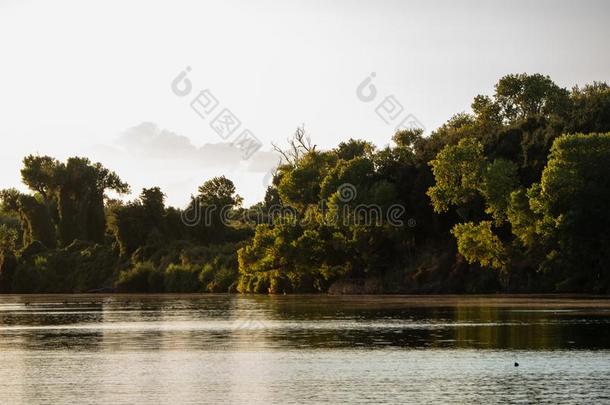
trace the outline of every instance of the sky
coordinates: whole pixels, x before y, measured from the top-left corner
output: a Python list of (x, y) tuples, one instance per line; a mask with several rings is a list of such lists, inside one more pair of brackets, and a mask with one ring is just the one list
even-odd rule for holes
[[(491, 94), (498, 78), (511, 73), (542, 73), (550, 76), (558, 85), (568, 88), (594, 81), (610, 81), (610, 1), (482, 1), (306, 0), (150, 1), (70, 1), (0, 0), (0, 188), (21, 187), (19, 172), (22, 158), (31, 153), (58, 157), (85, 156), (113, 170), (132, 186), (134, 199), (143, 187), (161, 186), (169, 204), (182, 208), (205, 180), (222, 174), (234, 181), (247, 206), (262, 199), (278, 156), (272, 152), (272, 143), (283, 145), (301, 124), (319, 149), (328, 149), (349, 138), (367, 139), (380, 147), (388, 144), (398, 121), (415, 118), (427, 135), (457, 112), (470, 111), (470, 103), (476, 94)], [(213, 129), (215, 116), (229, 110), (239, 126), (223, 132)], [(260, 142), (260, 149), (248, 157), (237, 141), (244, 130)], [(183, 79), (171, 84), (184, 71), (189, 91)], [(211, 97), (200, 99), (203, 90)]]

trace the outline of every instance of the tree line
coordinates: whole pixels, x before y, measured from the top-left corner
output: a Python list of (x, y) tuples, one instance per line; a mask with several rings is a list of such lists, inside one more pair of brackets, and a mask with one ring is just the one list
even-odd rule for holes
[[(275, 146), (283, 158), (262, 201), (245, 209), (232, 181), (222, 176), (203, 182), (185, 210), (167, 206), (160, 187), (145, 189), (132, 201), (108, 198), (107, 193), (127, 194), (131, 189), (115, 172), (79, 156), (61, 162), (49, 156), (26, 156), (20, 174), (30, 193), (7, 189), (0, 191), (0, 291), (16, 293), (110, 291), (135, 292), (247, 292), (262, 293), (305, 292), (372, 293), (610, 292), (610, 213), (610, 86), (598, 82), (569, 90), (559, 87), (549, 77), (538, 74), (515, 74), (500, 78), (492, 95), (475, 96), (469, 113), (458, 113), (426, 137), (419, 129), (397, 131), (390, 146), (378, 149), (370, 141), (349, 139), (330, 150), (319, 150), (300, 127), (285, 147)], [(206, 220), (190, 223), (184, 219), (190, 211), (206, 212)]]

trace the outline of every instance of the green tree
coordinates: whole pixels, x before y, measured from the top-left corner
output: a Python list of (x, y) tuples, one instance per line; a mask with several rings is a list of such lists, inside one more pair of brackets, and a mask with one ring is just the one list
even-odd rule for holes
[(47, 156), (28, 155), (23, 160), (23, 167), (21, 171), (21, 177), (24, 184), (34, 191), (39, 193), (47, 203), (52, 199), (60, 184), (58, 174), (61, 164), (57, 159)]
[(486, 201), (486, 208), (485, 212), (492, 215), (498, 224), (502, 223), (506, 218), (506, 213), (510, 199), (510, 195), (518, 185), (517, 166), (512, 162), (502, 159), (497, 159), (486, 167), (483, 173), (480, 190)]
[(357, 157), (370, 158), (373, 154), (375, 147), (373, 144), (367, 141), (350, 139), (348, 141), (342, 142), (337, 146), (336, 150), (337, 156), (341, 159), (345, 160), (349, 160), (353, 159)]
[(456, 237), (458, 250), (463, 257), (470, 263), (478, 263), (482, 266), (497, 269), (502, 269), (507, 263), (507, 254), (502, 243), (496, 235), (491, 231), (491, 221), (483, 221), (477, 224), (471, 222), (455, 225), (451, 233)]
[(40, 194), (34, 196), (21, 193), (13, 188), (0, 191), (0, 199), (2, 206), (2, 210), (6, 212), (11, 212), (19, 215), (23, 232), (22, 239), (24, 247), (35, 241), (43, 243), (46, 247), (53, 248), (56, 246), (57, 239), (54, 225), (47, 206)]
[(569, 118), (566, 124), (566, 133), (602, 133), (610, 131), (610, 86), (602, 82), (594, 82), (581, 88), (575, 87), (570, 94), (570, 98), (572, 105)]
[(138, 199), (131, 202), (125, 203), (118, 201), (114, 201), (108, 210), (108, 228), (111, 234), (115, 237), (120, 249), (121, 255), (126, 256), (130, 255), (139, 248), (147, 245), (160, 244), (163, 234), (167, 234), (167, 229), (166, 212), (164, 204), (165, 194), (157, 187), (143, 189)]
[(203, 205), (213, 205), (220, 208), (226, 206), (232, 208), (240, 205), (243, 201), (241, 197), (236, 194), (236, 190), (233, 182), (224, 176), (215, 177), (205, 182), (198, 189), (198, 197)]
[(322, 179), (324, 178), (329, 168), (335, 163), (336, 159), (332, 154), (314, 151), (310, 151), (301, 157), (294, 166), (279, 167), (283, 172), (277, 188), (282, 202), (285, 204), (303, 211), (310, 205), (316, 205), (319, 200)]
[(11, 291), (13, 278), (17, 265), (17, 261), (15, 255), (16, 246), (18, 238), (17, 231), (5, 224), (0, 224), (0, 293), (7, 293)]
[(449, 145), (442, 149), (434, 160), (430, 162), (435, 179), (435, 183), (427, 192), (432, 202), (435, 212), (439, 213), (448, 211), (450, 205), (461, 205), (469, 202), (478, 194), (478, 190), (485, 167), (485, 159), (483, 155), (483, 146), (477, 141), (470, 138), (464, 138), (456, 145)]
[(580, 277), (585, 276), (590, 284), (595, 284), (598, 289), (610, 288), (610, 276), (607, 270), (610, 262), (610, 238), (606, 232), (610, 227), (610, 216), (607, 209), (610, 199), (610, 133), (604, 134), (587, 134), (565, 135), (554, 141), (548, 164), (542, 173), (540, 200), (541, 210), (548, 221), (554, 222), (561, 254), (569, 268), (580, 267)]
[(529, 75), (524, 73), (507, 75), (500, 79), (496, 86), (494, 95), (495, 101), (500, 106), (500, 114), (507, 122), (511, 122), (531, 116), (563, 116), (568, 113), (569, 105), (569, 92), (559, 87), (547, 76), (536, 74)]
[(104, 212), (104, 199), (106, 190), (112, 190), (120, 194), (129, 193), (129, 186), (120, 179), (117, 174), (105, 168), (99, 163), (92, 164), (87, 158), (72, 157), (68, 159), (65, 165), (61, 165), (58, 170), (58, 176), (60, 180), (60, 185), (58, 193), (58, 200), (59, 222), (58, 227), (60, 239), (64, 245), (71, 243), (74, 239), (99, 242), (103, 242), (106, 226)]

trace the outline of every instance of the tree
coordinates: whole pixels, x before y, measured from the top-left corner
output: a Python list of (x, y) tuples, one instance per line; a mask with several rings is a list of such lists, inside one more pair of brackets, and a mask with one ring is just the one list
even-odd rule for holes
[[(328, 170), (326, 176), (319, 180), (319, 198), (330, 201), (333, 196), (337, 196), (345, 202), (355, 203), (364, 200), (365, 195), (374, 177), (374, 167), (373, 163), (369, 158), (359, 157), (346, 161), (340, 161), (332, 168)], [(339, 196), (342, 186), (346, 186), (352, 188), (352, 194), (345, 196)]]
[(500, 79), (495, 88), (495, 102), (500, 106), (500, 113), (504, 120), (509, 123), (532, 116), (542, 116), (549, 117), (554, 115), (559, 116), (565, 116), (569, 108), (569, 92), (559, 87), (547, 76), (537, 74), (529, 75), (524, 73), (507, 75)]
[(517, 171), (517, 166), (512, 162), (502, 159), (497, 159), (486, 167), (483, 173), (480, 190), (486, 201), (486, 208), (485, 212), (492, 215), (498, 224), (502, 223), (506, 218), (506, 213), (509, 203), (510, 195), (518, 184)]
[(570, 267), (575, 266), (583, 267), (580, 274), (590, 273), (589, 283), (596, 279), (598, 288), (607, 288), (610, 284), (610, 274), (607, 270), (610, 262), (610, 237), (607, 232), (610, 227), (610, 215), (607, 210), (610, 200), (610, 133), (604, 134), (579, 134), (562, 136), (554, 142), (547, 167), (544, 169), (541, 180), (541, 209), (545, 217), (554, 222), (561, 252)]
[(303, 124), (302, 126), (297, 128), (292, 138), (287, 139), (288, 148), (284, 149), (272, 142), (273, 149), (281, 155), (285, 164), (290, 165), (294, 165), (305, 155), (310, 152), (314, 152), (317, 146), (312, 144), (310, 136), (306, 134), (304, 126)]
[(501, 106), (490, 97), (482, 95), (476, 95), (472, 103), (471, 107), (478, 121), (490, 129), (498, 129), (502, 125)]
[[(31, 199), (24, 199), (23, 202), (32, 216), (36, 207), (38, 220), (40, 224), (43, 216), (49, 217), (43, 222), (52, 222), (50, 228), (57, 229), (60, 241), (65, 247), (75, 239), (99, 242), (103, 242), (106, 225), (104, 213), (105, 190), (113, 190), (120, 194), (129, 192), (129, 186), (120, 180), (117, 174), (105, 168), (99, 163), (92, 163), (86, 158), (73, 157), (68, 159), (66, 163), (62, 163), (55, 159), (48, 156), (39, 156), (29, 155), (24, 158), (21, 173), (23, 182), (33, 191), (41, 197), (37, 208)], [(45, 236), (46, 244), (55, 245), (50, 234)]]
[(491, 221), (483, 221), (477, 224), (471, 222), (455, 225), (451, 232), (456, 237), (459, 253), (470, 263), (478, 263), (482, 266), (497, 269), (503, 269), (507, 262), (507, 254), (502, 243), (496, 235), (491, 231)]
[(509, 204), (507, 210), (507, 219), (511, 226), (511, 230), (523, 247), (530, 249), (539, 245), (542, 241), (541, 230), (539, 226), (541, 217), (537, 213), (533, 211), (532, 206), (530, 202), (535, 198), (534, 195), (537, 191), (539, 184), (535, 184), (532, 189), (528, 190), (521, 188), (512, 192), (510, 196)]
[(607, 207), (610, 202), (610, 163), (608, 159), (610, 152), (610, 134), (562, 135), (553, 144), (548, 163), (543, 172), (540, 183), (533, 184), (527, 191), (520, 189), (511, 194), (507, 215), (513, 233), (523, 247), (539, 256), (539, 268), (544, 270), (556, 291), (602, 291), (610, 287), (610, 277), (606, 269), (610, 260), (610, 238), (607, 234), (610, 224)]
[(48, 248), (55, 248), (57, 244), (57, 239), (54, 225), (51, 220), (47, 208), (42, 199), (29, 195), (23, 194), (19, 196), (18, 205), (19, 211), (23, 219), (24, 237), (24, 245), (27, 245), (35, 241), (39, 241)]
[(153, 187), (151, 188), (143, 188), (139, 198), (146, 213), (146, 215), (152, 223), (156, 223), (159, 228), (162, 228), (163, 217), (165, 213), (165, 195), (159, 187)]
[(572, 104), (569, 118), (566, 124), (566, 133), (602, 133), (610, 131), (610, 86), (602, 82), (593, 82), (592, 84), (586, 85), (582, 88), (576, 87), (571, 92), (570, 97)]
[(198, 198), (201, 204), (211, 206), (215, 206), (219, 209), (226, 207), (233, 208), (241, 205), (243, 200), (240, 196), (236, 194), (236, 190), (233, 182), (224, 176), (215, 177), (205, 182), (198, 189)]
[(448, 145), (440, 151), (436, 158), (430, 162), (435, 179), (435, 183), (427, 192), (432, 202), (435, 213), (447, 212), (451, 205), (462, 205), (472, 200), (477, 193), (485, 165), (485, 159), (483, 155), (483, 147), (479, 142), (471, 138), (464, 138), (456, 145)]
[(41, 194), (46, 203), (53, 197), (59, 185), (58, 172), (61, 164), (58, 160), (48, 156), (27, 155), (23, 160), (23, 167), (21, 171), (22, 182), (34, 191)]
[[(64, 162), (48, 156), (26, 156), (20, 175), (29, 192), (12, 189), (0, 191), (0, 290), (16, 292), (81, 291), (115, 284), (124, 291), (172, 291), (312, 292), (328, 290), (332, 283), (373, 281), (389, 292), (531, 291), (604, 293), (610, 291), (610, 216), (607, 209), (610, 198), (610, 96), (608, 84), (596, 83), (567, 91), (542, 75), (515, 74), (500, 78), (493, 94), (475, 96), (471, 112), (458, 113), (426, 137), (417, 129), (396, 131), (388, 145), (377, 150), (370, 142), (351, 138), (328, 150), (318, 150), (302, 127), (298, 127), (285, 149), (275, 148), (283, 157), (262, 202), (245, 209), (232, 181), (223, 176), (207, 180), (198, 189), (186, 211), (168, 206), (159, 187), (145, 188), (137, 198), (128, 202), (108, 199), (107, 190), (124, 193), (130, 189), (115, 173), (85, 158), (73, 157)], [(389, 222), (390, 208), (403, 210)], [(256, 214), (255, 222), (237, 216)]]
[(2, 209), (7, 212), (11, 212), (19, 215), (23, 232), (22, 238), (24, 247), (35, 241), (39, 241), (49, 248), (54, 248), (57, 243), (57, 239), (54, 225), (47, 206), (39, 193), (35, 196), (24, 194), (13, 188), (0, 191), (0, 198), (2, 205)]
[(355, 140), (351, 138), (348, 141), (342, 142), (337, 146), (336, 151), (338, 158), (348, 161), (357, 157), (363, 157), (370, 158), (375, 150), (375, 146), (371, 143), (367, 141), (359, 140)]
[(0, 251), (4, 251), (11, 252), (15, 251), (18, 237), (16, 230), (4, 224), (0, 224)]
[(59, 222), (58, 227), (60, 239), (64, 245), (71, 243), (74, 239), (78, 239), (87, 241), (102, 242), (106, 228), (103, 203), (106, 190), (112, 190), (120, 194), (129, 193), (129, 186), (120, 179), (117, 174), (105, 168), (99, 163), (92, 164), (87, 158), (72, 157), (68, 159), (65, 165), (60, 165), (58, 176), (60, 180), (60, 185), (58, 193), (58, 200)]
[(108, 217), (108, 228), (111, 234), (113, 234), (119, 246), (121, 254), (125, 256), (132, 254), (136, 249), (155, 242), (159, 242), (163, 235), (168, 233), (164, 200), (165, 196), (159, 187), (143, 188), (139, 198), (131, 202), (124, 204), (116, 200), (109, 208)]
[(16, 244), (18, 237), (16, 230), (11, 228), (4, 224), (0, 224), (0, 293), (6, 293), (10, 292), (13, 278), (17, 265), (15, 254)]
[(336, 161), (336, 155), (315, 151), (311, 151), (302, 156), (294, 166), (284, 167), (280, 167), (282, 174), (277, 188), (282, 202), (285, 204), (303, 211), (310, 205), (316, 205), (319, 200), (322, 179), (325, 177), (327, 171)]

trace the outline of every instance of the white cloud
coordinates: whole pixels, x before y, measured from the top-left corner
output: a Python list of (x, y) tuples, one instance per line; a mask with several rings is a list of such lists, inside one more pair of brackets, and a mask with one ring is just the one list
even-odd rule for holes
[(239, 194), (245, 197), (247, 204), (255, 203), (261, 198), (265, 188), (266, 175), (276, 167), (280, 157), (273, 151), (257, 151), (248, 160), (243, 160), (241, 151), (229, 143), (207, 143), (197, 148), (188, 137), (160, 127), (153, 122), (145, 122), (127, 129), (111, 144), (98, 144), (86, 151), (86, 155), (95, 161), (100, 161), (109, 168), (115, 171), (132, 186), (132, 198), (139, 193), (142, 187), (160, 186), (168, 197), (168, 201), (171, 205), (182, 206), (187, 202), (190, 195), (196, 191), (197, 186), (213, 176), (224, 175), (234, 181)]

